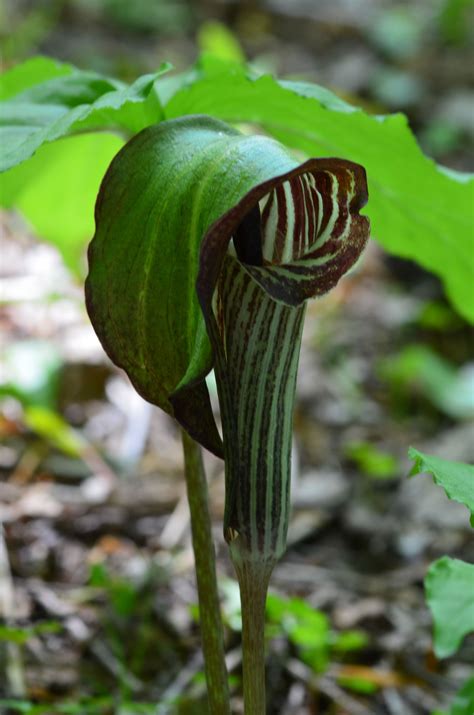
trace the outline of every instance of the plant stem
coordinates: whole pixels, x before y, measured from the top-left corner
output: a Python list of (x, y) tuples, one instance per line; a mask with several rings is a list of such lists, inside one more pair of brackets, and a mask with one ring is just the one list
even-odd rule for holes
[(211, 530), (211, 522), (209, 510), (207, 484), (200, 447), (186, 432), (182, 431), (182, 437), (188, 498), (190, 509), (192, 535), (199, 603), (201, 632), (210, 715), (230, 715), (228, 680), (225, 659), (223, 632), (217, 584), (214, 547)]
[(266, 596), (272, 567), (267, 564), (259, 562), (235, 563), (240, 589), (242, 620), (243, 683), (244, 695), (244, 707), (245, 715), (265, 715), (266, 710), (265, 699), (265, 645), (264, 636)]

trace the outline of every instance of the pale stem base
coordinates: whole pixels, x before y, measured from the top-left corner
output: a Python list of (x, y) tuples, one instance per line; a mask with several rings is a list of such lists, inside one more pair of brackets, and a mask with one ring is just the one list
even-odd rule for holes
[(240, 589), (242, 617), (243, 682), (245, 715), (265, 715), (266, 710), (265, 681), (265, 608), (268, 585), (273, 565), (259, 563), (241, 564), (236, 567)]

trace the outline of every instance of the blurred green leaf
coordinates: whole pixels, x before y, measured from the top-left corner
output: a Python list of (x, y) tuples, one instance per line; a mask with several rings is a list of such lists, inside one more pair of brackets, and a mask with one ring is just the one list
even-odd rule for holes
[(368, 476), (381, 479), (390, 478), (396, 475), (398, 464), (397, 460), (389, 453), (379, 449), (367, 442), (351, 442), (344, 447), (345, 453), (349, 459), (353, 460), (361, 471)]
[(272, 592), (267, 594), (266, 607), (266, 615), (268, 619), (276, 622), (281, 623), (283, 616), (287, 609), (287, 601), (283, 598)]
[(106, 17), (106, 21), (113, 21), (130, 31), (130, 29), (145, 32), (158, 31), (161, 36), (167, 33), (177, 33), (181, 35), (193, 26), (193, 13), (189, 4), (180, 0), (159, 0), (159, 2), (150, 2), (150, 0), (110, 0), (99, 0), (100, 7)]
[(423, 396), (443, 413), (457, 419), (468, 419), (474, 417), (474, 373), (473, 366), (469, 364), (460, 369), (435, 353), (428, 345), (414, 344), (405, 347), (396, 355), (382, 361), (380, 365), (380, 374), (382, 378), (390, 383), (395, 398), (417, 395)]
[(22, 628), (18, 628), (6, 626), (0, 624), (0, 641), (4, 641), (19, 644), (23, 644), (28, 641), (32, 634), (29, 630)]
[(28, 713), (28, 715), (38, 715), (38, 712), (45, 712), (45, 709), (38, 711), (33, 704), (29, 701), (25, 701), (10, 699), (0, 699), (0, 707), (7, 708), (11, 710), (15, 713)]
[(438, 658), (447, 658), (456, 652), (465, 636), (474, 631), (474, 565), (445, 556), (432, 563), (425, 578), (426, 598), (434, 620), (434, 649)]
[(339, 684), (345, 688), (361, 694), (365, 694), (369, 695), (375, 693), (380, 688), (377, 684), (371, 680), (366, 679), (360, 676), (348, 677), (342, 676), (337, 679)]
[(24, 340), (6, 346), (2, 354), (3, 362), (3, 370), (0, 379), (0, 395), (12, 395), (25, 404), (35, 404), (54, 409), (56, 401), (59, 370), (62, 364), (62, 360), (55, 346), (49, 342), (37, 340)]
[(116, 711), (116, 715), (157, 715), (157, 708), (156, 703), (123, 702), (119, 704)]
[(80, 457), (83, 452), (85, 444), (79, 434), (57, 413), (45, 407), (37, 405), (31, 405), (24, 408), (24, 422), (30, 429), (51, 443), (58, 449), (70, 456), (75, 457)]
[(312, 609), (304, 617), (300, 617), (294, 624), (287, 623), (286, 627), (288, 631), (290, 638), (295, 644), (303, 648), (325, 648), (329, 640), (329, 630), (327, 617), (321, 612)]
[(99, 587), (99, 588), (108, 586), (110, 582), (110, 576), (104, 564), (100, 562), (96, 562), (91, 564), (89, 578), (89, 585), (93, 587)]
[(132, 582), (110, 574), (103, 563), (94, 563), (91, 568), (89, 584), (93, 587), (104, 589), (110, 598), (110, 602), (115, 612), (120, 616), (125, 618), (130, 616), (136, 609), (138, 594), (138, 587)]
[[(292, 622), (291, 616), (283, 621), (286, 630), (290, 641), (298, 647), (301, 660), (311, 667), (317, 673), (324, 672), (327, 667), (329, 660), (329, 623), (327, 617), (323, 613), (312, 608), (304, 602), (302, 602), (303, 606), (298, 609), (299, 613), (295, 622)], [(290, 613), (294, 613), (293, 604), (290, 604)]]
[(0, 100), (5, 100), (35, 85), (55, 78), (72, 74), (74, 71), (74, 67), (68, 64), (62, 63), (49, 57), (37, 56), (15, 66), (11, 69), (0, 76)]
[(35, 155), (25, 162), (0, 175), (0, 202), (3, 207), (18, 209), (31, 225), (37, 235), (55, 245), (59, 250), (66, 264), (76, 276), (83, 277), (85, 270), (84, 251), (94, 231), (94, 206), (100, 183), (111, 160), (123, 145), (123, 140), (116, 135), (105, 133), (92, 133), (67, 138), (56, 143), (43, 145)]
[(420, 141), (423, 148), (436, 157), (455, 151), (461, 147), (463, 142), (462, 129), (448, 120), (439, 119), (431, 121), (419, 134)]
[(441, 332), (458, 329), (462, 324), (460, 317), (452, 311), (451, 307), (440, 301), (428, 301), (422, 305), (419, 313), (416, 318), (417, 324), (423, 328), (430, 330), (436, 330)]
[(50, 633), (58, 633), (62, 628), (60, 623), (56, 621), (44, 621), (28, 627), (18, 627), (8, 626), (0, 624), (0, 641), (12, 642), (18, 644), (23, 644), (33, 637), (38, 635)]
[[(106, 129), (119, 130), (129, 135), (163, 118), (159, 99), (153, 89), (156, 79), (169, 69), (169, 65), (163, 65), (156, 73), (142, 76), (131, 85), (91, 72), (76, 70), (68, 74), (51, 78), (22, 90), (1, 103), (0, 144), (0, 170), (4, 171), (24, 161), (33, 155), (41, 145), (83, 130)], [(5, 81), (11, 85), (11, 77), (8, 72)], [(30, 65), (31, 73), (37, 72)], [(11, 72), (21, 72), (14, 68)]]
[(326, 669), (329, 658), (329, 646), (330, 640), (329, 623), (326, 615), (299, 598), (283, 599), (275, 594), (268, 594), (266, 611), (268, 620), (278, 623), (286, 634), (288, 638), (298, 649), (300, 658), (316, 672), (322, 672)]
[(410, 446), (408, 453), (409, 458), (416, 461), (410, 473), (410, 476), (424, 473), (428, 473), (432, 474), (434, 482), (444, 489), (448, 498), (459, 502), (467, 507), (471, 514), (471, 523), (474, 527), (474, 466), (468, 464), (446, 460), (441, 458), (423, 453)]
[[(299, 657), (316, 672), (323, 672), (327, 667), (331, 653), (339, 655), (364, 648), (369, 641), (367, 634), (361, 631), (356, 630), (341, 632), (330, 631), (328, 618), (324, 613), (314, 608), (304, 600), (298, 597), (287, 599), (283, 598), (274, 593), (270, 593), (267, 598), (266, 611), (267, 620), (270, 625), (278, 625), (287, 636), (290, 642), (298, 649)], [(272, 636), (278, 634), (270, 628), (269, 632)]]
[(360, 650), (366, 647), (369, 642), (369, 638), (367, 634), (360, 630), (349, 630), (344, 632), (336, 633), (331, 633), (331, 644), (333, 649), (339, 653), (345, 653)]
[(474, 712), (474, 677), (467, 680), (457, 694), (452, 705), (447, 715), (472, 715)]
[(225, 61), (241, 62), (245, 62), (245, 56), (237, 39), (227, 26), (217, 21), (209, 21), (202, 24), (198, 33), (198, 43), (201, 50)]
[(383, 10), (377, 13), (371, 26), (370, 35), (375, 44), (389, 56), (398, 59), (408, 58), (416, 53), (422, 44), (423, 34), (423, 16), (417, 7), (403, 6), (395, 6)]
[(455, 44), (462, 44), (468, 40), (470, 27), (472, 31), (472, 12), (474, 8), (474, 4), (473, 0), (444, 0), (439, 15), (439, 24), (442, 36), (445, 41)]
[(3, 371), (0, 382), (0, 397), (11, 396), (18, 400), (23, 408), (23, 422), (30, 429), (58, 449), (73, 457), (81, 457), (85, 448), (85, 443), (81, 436), (67, 423), (55, 409), (57, 398), (59, 372), (62, 365), (61, 357), (53, 344), (38, 340), (27, 340), (12, 344), (5, 349)]
[(118, 615), (125, 618), (131, 616), (135, 610), (138, 594), (134, 584), (123, 580), (117, 580), (113, 582), (111, 590), (111, 602), (114, 609)]
[[(2, 30), (0, 34), (0, 52), (3, 60), (6, 64), (31, 55), (37, 47), (43, 44), (54, 30), (59, 18), (64, 0), (49, 0), (49, 2), (41, 2), (29, 3), (20, 7), (18, 3), (0, 3), (0, 26)], [(12, 7), (18, 7), (17, 11), (12, 11)]]

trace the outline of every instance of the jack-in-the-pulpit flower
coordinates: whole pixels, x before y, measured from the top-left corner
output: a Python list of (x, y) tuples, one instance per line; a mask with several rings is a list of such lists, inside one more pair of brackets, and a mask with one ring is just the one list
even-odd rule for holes
[[(369, 221), (358, 213), (368, 199), (365, 172), (361, 166), (339, 158), (312, 159), (300, 165), (276, 141), (260, 136), (246, 136), (219, 121), (203, 116), (192, 116), (164, 122), (141, 132), (118, 153), (103, 180), (96, 207), (96, 233), (90, 247), (86, 299), (91, 320), (105, 349), (114, 362), (125, 369), (140, 395), (173, 415), (193, 438), (225, 460), (226, 486), (224, 532), (238, 576), (242, 601), (244, 698), (249, 715), (262, 715), (265, 709), (263, 620), (268, 581), (274, 564), (285, 549), (289, 512), (291, 437), (296, 378), (306, 300), (327, 293), (359, 257), (368, 239)], [(214, 420), (205, 378), (214, 365), (223, 424), (221, 439)]]
[[(299, 165), (280, 144), (266, 137), (243, 135), (222, 122), (201, 115), (164, 122), (141, 132), (118, 153), (104, 179), (96, 205), (96, 233), (89, 250), (90, 270), (86, 286), (87, 305), (93, 325), (112, 360), (125, 369), (139, 393), (172, 414), (195, 439), (217, 454), (225, 454), (226, 476), (225, 534), (236, 566), (242, 558), (265, 558), (270, 566), (284, 551), (288, 520), (292, 418), (298, 360), (306, 299), (326, 294), (358, 258), (368, 239), (369, 221), (358, 213), (368, 199), (365, 172), (361, 166), (342, 159), (311, 159)], [(204, 378), (214, 364), (222, 416), (223, 446), (213, 418)]]

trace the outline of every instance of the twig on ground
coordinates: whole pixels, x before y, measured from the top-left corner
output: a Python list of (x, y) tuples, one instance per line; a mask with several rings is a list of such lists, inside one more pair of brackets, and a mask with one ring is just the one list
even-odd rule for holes
[[(166, 715), (172, 712), (172, 704), (175, 698), (182, 694), (193, 678), (198, 672), (203, 670), (204, 666), (203, 656), (201, 652), (197, 652), (181, 670), (176, 678), (166, 689), (161, 695), (162, 704), (157, 707), (156, 715)], [(242, 649), (238, 647), (226, 654), (226, 666), (229, 673), (240, 664), (242, 659)]]
[(190, 519), (190, 514), (187, 496), (184, 489), (173, 511), (169, 517), (160, 535), (160, 544), (162, 548), (170, 550), (176, 547), (179, 543), (189, 525)]
[[(4, 536), (3, 524), (0, 524), (0, 615), (7, 625), (11, 621), (14, 615), (14, 590), (7, 549)], [(26, 693), (26, 688), (21, 650), (19, 644), (12, 642), (5, 643), (6, 657), (6, 676), (7, 686), (12, 696), (19, 697), (25, 697)]]
[(391, 688), (383, 690), (383, 697), (388, 709), (390, 715), (413, 715), (412, 709), (408, 707), (406, 702), (400, 695), (396, 690)]
[(372, 711), (367, 708), (354, 698), (350, 696), (331, 679), (325, 676), (316, 676), (309, 667), (305, 666), (301, 661), (294, 659), (290, 659), (286, 664), (286, 668), (291, 675), (299, 680), (303, 681), (310, 689), (321, 692), (332, 700), (338, 705), (344, 709), (351, 715), (374, 715)]
[(121, 683), (134, 692), (137, 692), (143, 689), (143, 683), (126, 668), (123, 662), (119, 661), (101, 640), (95, 639), (90, 646), (90, 650), (106, 669)]

